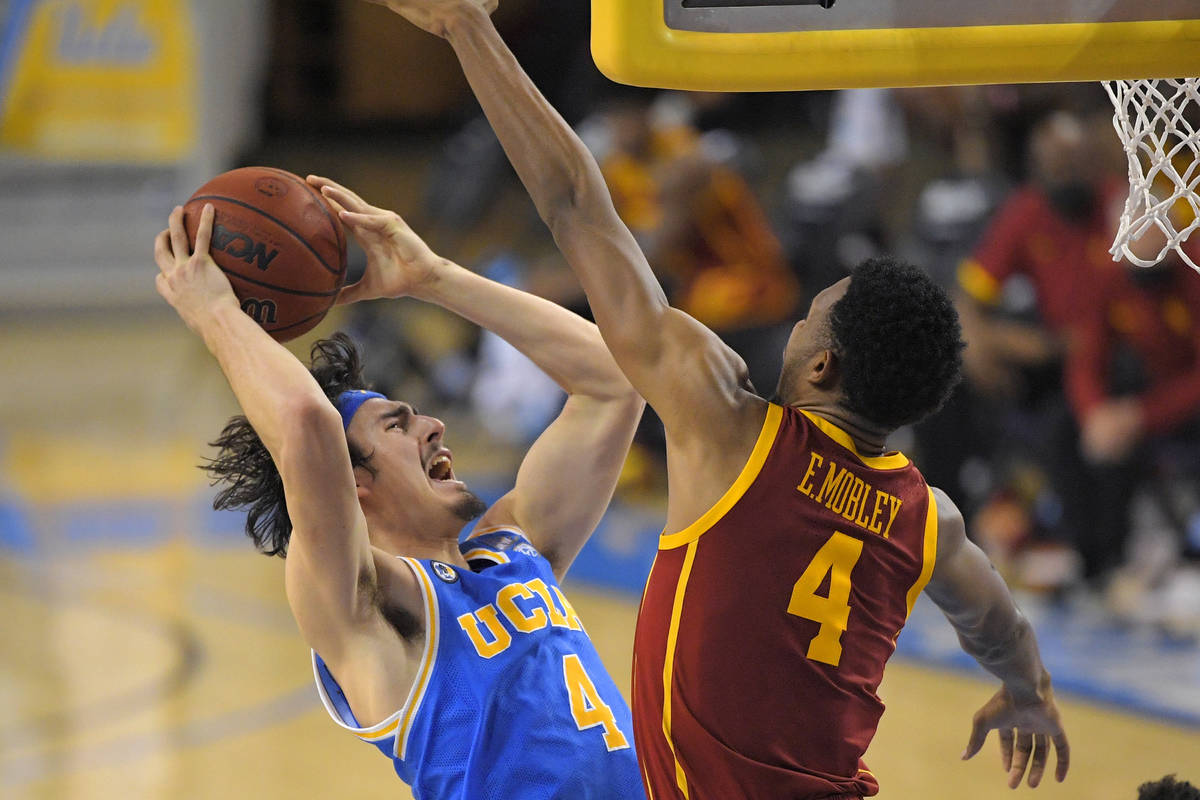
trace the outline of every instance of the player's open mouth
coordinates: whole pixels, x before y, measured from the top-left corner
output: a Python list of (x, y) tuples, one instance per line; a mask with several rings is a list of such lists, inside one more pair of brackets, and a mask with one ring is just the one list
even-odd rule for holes
[(427, 473), (430, 478), (435, 481), (449, 481), (454, 480), (451, 457), (448, 452), (443, 452), (436, 455), (430, 462), (427, 469)]

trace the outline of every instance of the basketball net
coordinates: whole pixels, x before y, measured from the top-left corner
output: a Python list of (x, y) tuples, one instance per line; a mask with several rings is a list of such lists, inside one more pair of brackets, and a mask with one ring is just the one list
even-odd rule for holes
[[(1140, 266), (1148, 267), (1158, 263), (1172, 248), (1191, 267), (1200, 272), (1200, 267), (1184, 252), (1183, 243), (1200, 224), (1200, 203), (1197, 192), (1200, 181), (1200, 128), (1194, 116), (1200, 112), (1200, 78), (1183, 79), (1121, 80), (1103, 82), (1115, 109), (1113, 121), (1127, 156), (1130, 190), (1111, 251), (1114, 260), (1125, 259)], [(1158, 253), (1152, 260), (1140, 259), (1130, 251), (1129, 244), (1141, 238), (1153, 226), (1159, 227), (1167, 239)]]

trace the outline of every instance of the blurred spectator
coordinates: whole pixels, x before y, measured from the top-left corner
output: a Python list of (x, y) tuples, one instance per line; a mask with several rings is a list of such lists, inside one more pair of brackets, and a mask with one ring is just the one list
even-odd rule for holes
[(1200, 790), (1186, 780), (1178, 781), (1173, 774), (1156, 781), (1144, 783), (1138, 787), (1138, 800), (1200, 800)]
[[(1116, 177), (1097, 167), (1095, 138), (1078, 116), (1058, 111), (1035, 126), (1030, 143), (1031, 177), (1005, 201), (973, 254), (959, 267), (960, 307), (967, 346), (964, 365), (971, 390), (998, 427), (996, 435), (1025, 476), (1020, 486), (1001, 486), (996, 495), (997, 503), (1018, 498), (1031, 518), (1026, 531), (1052, 543), (1040, 549), (1038, 559), (1026, 562), (1027, 575), (1016, 578), (1043, 588), (1061, 588), (1074, 580), (1074, 561), (1068, 548), (1095, 528), (1094, 492), (1079, 456), (1077, 433), (1062, 388), (1062, 356), (1068, 330), (1100, 302), (1100, 288), (1119, 270), (1107, 252), (1112, 237), (1113, 209), (1125, 189)], [(1014, 554), (1007, 535), (979, 525), (980, 538), (1002, 564)], [(1040, 473), (1040, 480), (1027, 478), (1030, 465)]]
[[(1200, 525), (1195, 488), (1200, 482), (1200, 318), (1200, 278), (1173, 252), (1150, 269), (1128, 265), (1100, 284), (1100, 302), (1085, 313), (1076, 324), (1067, 363), (1067, 387), (1080, 428), (1082, 449), (1094, 488), (1095, 526), (1079, 543), (1088, 575), (1105, 574), (1122, 565), (1131, 524), (1130, 506), (1139, 489), (1160, 506), (1161, 515), (1174, 530), (1187, 564), (1168, 578), (1132, 563), (1110, 596), (1119, 611), (1128, 612), (1140, 601), (1141, 591), (1162, 582), (1159, 615), (1171, 628), (1192, 629), (1200, 622), (1200, 541), (1191, 541), (1191, 529)], [(1130, 244), (1135, 256), (1152, 259), (1166, 240), (1161, 230), (1153, 225), (1140, 241)], [(1192, 489), (1189, 498), (1171, 490), (1171, 484)], [(1188, 254), (1194, 259), (1200, 249), (1192, 247)]]
[(612, 104), (600, 119), (585, 124), (585, 138), (596, 152), (618, 212), (636, 236), (671, 297), (672, 303), (711, 327), (746, 360), (752, 380), (760, 391), (770, 393), (778, 377), (777, 353), (788, 335), (790, 319), (799, 301), (799, 288), (765, 213), (741, 173), (727, 164), (736, 163), (737, 143), (731, 135), (715, 131), (701, 135), (689, 119), (696, 102), (720, 102), (721, 95), (684, 96), (666, 93), (651, 106), (642, 95)]
[[(489, 331), (483, 331), (480, 341), (477, 366), (470, 394), (472, 409), (485, 428), (498, 439), (525, 447), (532, 443), (561, 410), (566, 395), (559, 386), (527, 357), (507, 342)], [(504, 252), (491, 257), (478, 271), (488, 278), (519, 289), (528, 290), (525, 279), (528, 268), (521, 256), (512, 252)]]

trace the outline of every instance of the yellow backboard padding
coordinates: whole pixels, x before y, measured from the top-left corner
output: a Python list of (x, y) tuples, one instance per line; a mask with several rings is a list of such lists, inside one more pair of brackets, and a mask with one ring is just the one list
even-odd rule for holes
[(1200, 75), (1200, 19), (1191, 20), (759, 33), (715, 33), (673, 30), (664, 23), (662, 0), (592, 0), (592, 48), (596, 65), (612, 80), (633, 85), (706, 91), (764, 91), (1098, 80), (1121, 78), (1185, 77)]

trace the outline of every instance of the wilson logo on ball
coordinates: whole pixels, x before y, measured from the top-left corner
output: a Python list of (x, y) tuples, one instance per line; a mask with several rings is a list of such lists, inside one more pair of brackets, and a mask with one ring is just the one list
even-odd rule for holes
[(246, 298), (241, 303), (241, 309), (248, 315), (261, 325), (276, 322), (276, 317), (277, 307), (274, 301), (268, 300), (262, 300), (255, 298)]
[(212, 247), (244, 261), (248, 264), (255, 264), (259, 270), (266, 271), (279, 251), (275, 249), (268, 251), (265, 245), (254, 241), (248, 236), (242, 233), (230, 230), (218, 224), (214, 224), (212, 236)]

